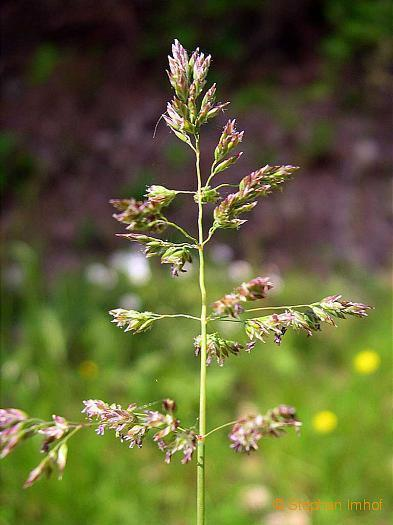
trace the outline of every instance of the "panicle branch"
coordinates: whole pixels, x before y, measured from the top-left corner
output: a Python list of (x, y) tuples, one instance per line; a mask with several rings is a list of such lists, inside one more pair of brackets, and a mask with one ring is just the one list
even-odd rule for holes
[(274, 335), (274, 342), (280, 346), (283, 335), (287, 332), (288, 328), (305, 331), (308, 336), (312, 336), (313, 332), (321, 330), (321, 324), (326, 323), (336, 327), (335, 318), (345, 319), (348, 315), (362, 318), (367, 316), (369, 311), (372, 307), (364, 304), (343, 300), (339, 294), (323, 298), (320, 302), (311, 304), (307, 310), (303, 311), (299, 311), (290, 307), (283, 313), (274, 313), (270, 315), (252, 319), (244, 320), (246, 333), (251, 340), (258, 339), (265, 343), (265, 338), (272, 334)]
[(29, 418), (26, 413), (18, 409), (0, 409), (0, 442), (1, 458), (5, 457), (18, 445), (23, 441), (34, 436), (43, 436), (41, 451), (45, 457), (30, 473), (23, 487), (28, 488), (45, 475), (48, 477), (56, 470), (60, 480), (66, 465), (68, 448), (67, 441), (84, 427), (96, 426), (95, 432), (101, 436), (107, 431), (114, 431), (116, 437), (128, 444), (130, 448), (137, 447), (141, 448), (147, 435), (152, 432), (153, 442), (157, 444), (158, 448), (165, 453), (165, 462), (169, 463), (173, 455), (178, 452), (182, 453), (182, 463), (188, 463), (191, 459), (196, 446), (198, 436), (192, 428), (184, 428), (180, 426), (180, 421), (175, 417), (176, 403), (170, 399), (163, 399), (162, 404), (162, 412), (138, 407), (136, 403), (129, 404), (124, 410), (120, 404), (109, 404), (101, 400), (90, 399), (83, 402), (84, 406), (82, 412), (86, 415), (88, 422), (73, 423), (60, 416), (54, 415), (51, 421), (46, 421), (36, 418)]
[(245, 452), (248, 454), (252, 451), (258, 449), (258, 443), (262, 438), (267, 436), (280, 437), (285, 434), (287, 427), (293, 427), (296, 431), (300, 431), (301, 423), (296, 417), (296, 411), (293, 407), (286, 405), (281, 405), (268, 411), (265, 415), (251, 415), (244, 417), (238, 419), (234, 425), (229, 436), (231, 443), (230, 447), (237, 452)]
[[(243, 350), (246, 352), (250, 352), (256, 344), (252, 341), (245, 345), (234, 341), (224, 339), (217, 333), (207, 334), (207, 352), (206, 365), (209, 366), (214, 358), (220, 366), (223, 366), (225, 360), (230, 354), (237, 355)], [(198, 356), (201, 350), (201, 336), (199, 335), (194, 340), (195, 355)]]
[(146, 311), (147, 312), (141, 312), (134, 310), (128, 310), (121, 308), (110, 310), (109, 314), (113, 316), (112, 322), (117, 326), (124, 329), (125, 332), (140, 333), (145, 332), (151, 329), (154, 322), (162, 319), (179, 317), (201, 321), (198, 317), (186, 314), (159, 314)]
[(239, 228), (246, 220), (238, 218), (244, 213), (251, 211), (257, 204), (256, 200), (260, 197), (267, 195), (279, 187), (292, 176), (299, 167), (291, 166), (271, 166), (267, 165), (243, 178), (239, 185), (239, 190), (235, 193), (230, 194), (214, 209), (214, 218), (213, 229), (222, 228)]
[(214, 153), (214, 161), (212, 165), (211, 172), (207, 182), (208, 185), (212, 178), (218, 173), (223, 171), (231, 166), (239, 159), (242, 154), (242, 151), (228, 158), (228, 154), (239, 144), (242, 142), (244, 131), (238, 133), (235, 126), (237, 120), (233, 119), (228, 121), (224, 127), (217, 146)]
[(171, 272), (173, 276), (178, 276), (180, 272), (185, 272), (184, 267), (186, 263), (192, 263), (191, 249), (197, 249), (196, 245), (185, 243), (174, 243), (151, 237), (141, 234), (131, 233), (129, 234), (118, 234), (118, 236), (128, 239), (129, 241), (138, 243), (144, 246), (144, 253), (147, 258), (155, 256), (160, 256), (162, 264), (171, 264), (172, 266)]
[(96, 421), (99, 425), (95, 433), (102, 435), (108, 430), (113, 430), (117, 438), (128, 444), (129, 448), (142, 447), (144, 440), (151, 430), (153, 434), (153, 440), (161, 451), (165, 452), (165, 461), (169, 463), (173, 454), (183, 452), (182, 464), (189, 462), (195, 449), (197, 437), (193, 430), (180, 427), (180, 421), (175, 417), (176, 403), (170, 399), (165, 399), (162, 404), (162, 412), (150, 410), (140, 410), (134, 402), (124, 409), (119, 404), (108, 404), (102, 400), (91, 400), (84, 401), (85, 407), (82, 411), (90, 421)]
[(110, 310), (109, 314), (114, 317), (113, 318), (112, 322), (116, 324), (117, 327), (123, 328), (125, 332), (140, 333), (147, 331), (151, 329), (153, 323), (158, 319), (157, 315), (149, 311), (141, 312), (134, 310), (128, 310), (121, 308)]
[(231, 293), (218, 300), (213, 303), (212, 308), (215, 315), (219, 316), (223, 316), (223, 315), (237, 318), (244, 310), (242, 303), (249, 301), (255, 301), (264, 298), (269, 290), (273, 287), (273, 284), (268, 277), (256, 277), (248, 282), (244, 282)]
[(47, 422), (36, 418), (29, 418), (26, 413), (18, 409), (11, 408), (9, 409), (0, 409), (0, 458), (4, 458), (17, 446), (22, 442), (36, 435), (43, 436), (43, 440), (41, 446), (41, 451), (45, 456), (38, 466), (32, 470), (24, 484), (24, 488), (28, 488), (45, 474), (48, 477), (56, 470), (60, 480), (67, 462), (67, 440), (83, 427), (83, 424), (71, 423), (61, 416), (53, 415), (52, 421)]

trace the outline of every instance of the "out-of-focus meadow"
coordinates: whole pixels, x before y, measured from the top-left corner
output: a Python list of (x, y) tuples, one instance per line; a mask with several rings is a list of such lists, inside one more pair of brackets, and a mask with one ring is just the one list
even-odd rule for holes
[[(307, 339), (303, 334), (286, 333), (280, 349), (271, 342), (257, 345), (251, 353), (229, 359), (222, 368), (212, 364), (208, 371), (208, 423), (209, 429), (255, 408), (263, 411), (282, 402), (296, 406), (303, 425), (302, 434), (261, 441), (260, 450), (249, 456), (235, 455), (229, 448), (226, 429), (213, 435), (208, 446), (208, 523), (223, 525), (317, 525), (388, 524), (392, 457), (388, 427), (391, 369), (391, 290), (389, 278), (389, 107), (387, 65), (389, 58), (389, 3), (384, 1), (265, 2), (220, 0), (192, 4), (171, 0), (160, 6), (152, 2), (51, 3), (5, 2), (4, 123), (0, 138), (2, 201), (2, 406), (15, 406), (44, 419), (56, 413), (73, 420), (80, 419), (83, 399), (96, 398), (125, 404), (169, 397), (176, 399), (180, 419), (193, 425), (198, 408), (198, 364), (191, 341), (199, 332), (193, 320), (162, 320), (148, 334), (126, 335), (110, 323), (108, 310), (117, 306), (167, 313), (198, 313), (197, 264), (178, 279), (113, 234), (119, 231), (107, 201), (112, 197), (141, 196), (150, 182), (180, 189), (194, 189), (192, 158), (161, 123), (153, 140), (154, 127), (170, 95), (164, 68), (171, 41), (177, 36), (189, 48), (199, 45), (214, 56), (211, 80), (217, 82), (221, 100), (232, 100), (226, 117), (238, 117), (238, 128), (246, 130), (243, 161), (224, 178), (233, 182), (266, 162), (301, 164), (302, 170), (283, 192), (260, 203), (240, 232), (219, 232), (208, 257), (207, 278), (210, 302), (254, 275), (270, 275), (275, 285), (265, 305), (307, 303), (335, 293), (376, 306), (367, 320), (346, 320)], [(28, 472), (39, 462), (38, 442), (23, 444), (2, 462), (1, 524), (154, 524), (187, 525), (194, 516), (194, 465), (165, 464), (159, 451), (147, 442), (141, 450), (130, 450), (109, 434), (99, 437), (85, 429), (70, 444), (69, 461), (63, 480), (43, 480), (24, 492), (21, 487)], [(271, 506), (275, 498), (333, 501), (384, 499), (384, 511), (281, 514)], [(170, 213), (188, 228), (195, 229), (195, 212), (186, 197), (177, 199)], [(215, 145), (225, 117), (206, 130), (204, 153)], [(221, 330), (231, 339), (245, 340), (235, 323), (222, 323)]]

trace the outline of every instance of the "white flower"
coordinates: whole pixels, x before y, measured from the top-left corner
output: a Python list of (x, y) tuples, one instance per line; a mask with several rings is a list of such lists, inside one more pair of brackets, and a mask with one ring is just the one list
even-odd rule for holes
[(142, 300), (141, 299), (137, 294), (129, 293), (130, 294), (125, 294), (120, 297), (119, 304), (120, 307), (128, 310), (130, 309), (139, 310), (142, 304)]
[(4, 269), (3, 275), (5, 284), (9, 286), (9, 288), (16, 289), (20, 288), (22, 286), (24, 278), (24, 272), (21, 266), (17, 263), (13, 263)]
[(246, 488), (242, 493), (241, 500), (244, 508), (250, 511), (257, 511), (267, 507), (270, 502), (272, 498), (270, 491), (266, 487), (262, 485), (255, 485)]
[(251, 276), (252, 272), (252, 268), (250, 264), (246, 261), (240, 260), (236, 260), (238, 261), (234, 261), (229, 265), (228, 272), (230, 279), (236, 282), (246, 280)]
[(232, 322), (223, 322), (220, 328), (220, 331), (226, 336), (230, 337), (234, 337), (236, 333), (236, 337), (239, 337), (239, 329), (238, 324), (240, 323)]
[(223, 264), (229, 262), (233, 257), (234, 253), (232, 248), (228, 245), (221, 243), (215, 243), (211, 248), (211, 256), (214, 262), (221, 264), (222, 263)]
[(378, 144), (376, 141), (369, 138), (363, 138), (354, 144), (353, 149), (353, 157), (357, 165), (361, 168), (366, 168), (373, 165), (377, 161), (380, 154)]
[(85, 275), (88, 282), (101, 286), (105, 288), (113, 288), (117, 281), (117, 276), (114, 271), (103, 264), (99, 263), (94, 263), (87, 266), (85, 271)]
[(115, 252), (110, 259), (112, 266), (117, 270), (126, 274), (132, 284), (141, 286), (147, 283), (151, 277), (151, 273), (149, 264), (144, 255), (140, 253), (132, 251), (123, 251), (121, 252)]

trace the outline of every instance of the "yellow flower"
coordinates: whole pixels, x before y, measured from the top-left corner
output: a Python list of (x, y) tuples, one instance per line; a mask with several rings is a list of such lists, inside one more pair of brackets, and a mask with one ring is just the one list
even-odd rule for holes
[(365, 350), (356, 354), (353, 360), (353, 365), (356, 372), (360, 374), (371, 374), (375, 372), (379, 368), (381, 359), (378, 353), (372, 350)]
[(328, 433), (332, 431), (336, 428), (337, 424), (337, 417), (335, 413), (326, 409), (325, 411), (321, 411), (316, 414), (313, 418), (312, 424), (316, 432), (321, 433)]
[(79, 373), (82, 377), (87, 379), (91, 379), (97, 376), (98, 372), (98, 365), (93, 361), (89, 360), (85, 360), (80, 363), (79, 368)]

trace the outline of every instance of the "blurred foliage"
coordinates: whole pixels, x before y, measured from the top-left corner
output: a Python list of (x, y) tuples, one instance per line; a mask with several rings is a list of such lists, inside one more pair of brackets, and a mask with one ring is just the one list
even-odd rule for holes
[(33, 156), (22, 147), (15, 132), (9, 131), (4, 131), (0, 133), (0, 191), (13, 193), (18, 191), (22, 191), (29, 181), (29, 178), (37, 172), (37, 163)]
[(47, 43), (39, 46), (35, 51), (32, 57), (29, 73), (29, 79), (32, 84), (40, 84), (46, 82), (50, 77), (54, 71), (56, 66), (59, 62), (60, 56), (60, 52), (54, 45)]
[(379, 48), (382, 42), (391, 38), (391, 3), (386, 0), (378, 0), (371, 2), (368, 0), (359, 0), (355, 2), (344, 2), (340, 0), (329, 0), (325, 2), (325, 11), (327, 19), (332, 28), (332, 32), (323, 40), (323, 48), (329, 60), (334, 64), (341, 65), (345, 62), (358, 57), (360, 53)]
[[(208, 370), (209, 429), (256, 405), (262, 411), (281, 402), (295, 405), (304, 424), (301, 438), (291, 434), (280, 440), (264, 440), (259, 451), (249, 456), (235, 455), (229, 448), (225, 429), (211, 437), (208, 446), (208, 511), (211, 522), (223, 525), (261, 524), (270, 513), (272, 497), (331, 500), (384, 498), (385, 510), (389, 506), (387, 480), (391, 453), (387, 429), (390, 373), (389, 290), (382, 276), (373, 278), (359, 270), (321, 280), (317, 276), (287, 275), (267, 304), (290, 304), (317, 299), (338, 291), (351, 298), (376, 305), (368, 320), (349, 320), (310, 338), (288, 332), (279, 349), (272, 343), (258, 344), (251, 354), (229, 359), (223, 369), (213, 365)], [(100, 398), (125, 404), (132, 401), (143, 403), (168, 396), (177, 399), (179, 418), (192, 425), (197, 412), (198, 362), (193, 354), (192, 339), (199, 331), (193, 320), (168, 320), (157, 323), (151, 332), (132, 337), (111, 325), (107, 310), (130, 302), (138, 308), (162, 312), (198, 312), (199, 299), (195, 269), (176, 280), (154, 264), (155, 279), (145, 275), (139, 282), (136, 262), (127, 269), (134, 282), (114, 266), (115, 255), (107, 261), (87, 265), (83, 270), (68, 272), (48, 280), (42, 272), (42, 262), (30, 246), (16, 242), (11, 248), (3, 275), (2, 348), (3, 406), (19, 406), (30, 413), (47, 419), (53, 412), (75, 420), (81, 417), (81, 399)], [(160, 523), (186, 525), (192, 519), (194, 504), (194, 466), (165, 465), (159, 452), (148, 443), (140, 450), (130, 450), (109, 435), (100, 438), (87, 429), (70, 443), (69, 463), (63, 481), (45, 480), (25, 492), (20, 488), (28, 472), (38, 461), (38, 443), (24, 444), (2, 463), (3, 486), (0, 519), (2, 525), (39, 523), (43, 525), (81, 523), (108, 525), (117, 521), (129, 525)], [(208, 272), (210, 302), (242, 280), (240, 275), (233, 282), (234, 263), (209, 262)], [(313, 525), (370, 524), (370, 513), (316, 512), (312, 518)], [(357, 354), (371, 348), (382, 358), (381, 366), (371, 375), (359, 375), (353, 365)], [(248, 486), (262, 487), (269, 496), (266, 505), (253, 511), (241, 499)], [(327, 409), (337, 416), (337, 429), (319, 435), (313, 427), (315, 415)], [(234, 323), (221, 323), (219, 328), (231, 339), (246, 339)], [(387, 513), (373, 514), (373, 525), (387, 524)], [(225, 483), (213, 482), (225, 478)]]

